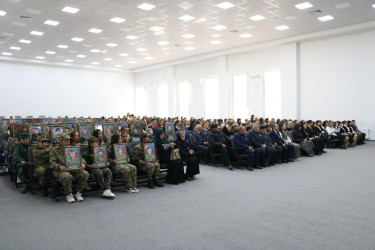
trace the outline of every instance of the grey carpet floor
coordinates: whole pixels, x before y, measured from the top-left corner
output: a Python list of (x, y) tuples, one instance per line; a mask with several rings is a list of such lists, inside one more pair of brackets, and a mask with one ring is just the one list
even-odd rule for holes
[(323, 155), (310, 158), (304, 157), (295, 163), (284, 164), (252, 172), (241, 170), (229, 171), (223, 167), (201, 166), (201, 173), (196, 180), (175, 186), (170, 184), (152, 191), (141, 185), (139, 194), (130, 194), (115, 188), (116, 200), (103, 200), (98, 193), (91, 193), (82, 203), (68, 204), (64, 201), (57, 203), (39, 195), (21, 194), (9, 181), (7, 176), (0, 177), (0, 249), (176, 249), (357, 249), (375, 249), (375, 142), (369, 144), (346, 150), (334, 149)]

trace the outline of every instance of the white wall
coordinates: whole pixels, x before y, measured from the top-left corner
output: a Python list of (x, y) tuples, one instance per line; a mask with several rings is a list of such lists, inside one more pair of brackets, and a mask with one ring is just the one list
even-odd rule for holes
[(375, 92), (375, 51), (374, 47), (375, 41), (375, 31), (367, 32), (343, 36), (327, 39), (302, 43), (300, 48), (301, 62), (301, 91), (300, 95), (301, 103), (301, 119), (315, 119), (350, 120), (355, 119), (360, 128), (369, 128), (372, 132), (370, 135), (371, 139), (375, 139), (375, 117), (372, 110), (375, 105), (375, 100), (373, 96)]
[(0, 62), (0, 74), (1, 78), (0, 82), (1, 94), (0, 100), (1, 114), (5, 116), (18, 115), (24, 116), (31, 115), (35, 117), (40, 115), (53, 116), (90, 116), (94, 117), (123, 115), (134, 110), (134, 92), (133, 75), (130, 73), (123, 73), (88, 70), (36, 65), (30, 64), (10, 63)]

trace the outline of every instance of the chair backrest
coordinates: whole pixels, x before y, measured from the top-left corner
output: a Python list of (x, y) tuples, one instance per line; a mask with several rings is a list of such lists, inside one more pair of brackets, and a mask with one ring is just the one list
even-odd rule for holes
[(29, 164), (33, 164), (34, 162), (34, 158), (32, 150), (33, 150), (33, 147), (30, 146), (28, 149), (28, 160)]

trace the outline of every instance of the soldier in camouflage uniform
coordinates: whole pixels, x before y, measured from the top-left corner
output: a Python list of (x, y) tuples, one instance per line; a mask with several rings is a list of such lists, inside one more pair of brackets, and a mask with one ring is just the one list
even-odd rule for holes
[(141, 141), (142, 142), (134, 147), (133, 156), (133, 160), (138, 168), (141, 168), (142, 166), (146, 167), (147, 171), (148, 186), (151, 190), (155, 186), (159, 187), (163, 187), (163, 184), (159, 182), (158, 177), (160, 170), (160, 165), (158, 161), (152, 163), (144, 161), (144, 156), (142, 147), (141, 143), (145, 143), (150, 142), (150, 139), (147, 133), (143, 133), (140, 135)]
[(17, 175), (24, 184), (21, 190), (21, 193), (25, 193), (29, 191), (33, 194), (34, 194), (32, 190), (32, 184), (31, 182), (27, 183), (28, 175), (29, 177), (28, 158), (29, 138), (29, 134), (23, 131), (20, 135), (20, 139), (21, 143), (16, 144), (14, 148), (13, 155), (13, 165), (17, 171)]
[(118, 164), (118, 163), (115, 158), (113, 145), (119, 143), (120, 139), (120, 135), (116, 134), (111, 137), (111, 143), (107, 148), (107, 153), (108, 161), (109, 161), (111, 165), (110, 169), (113, 171), (115, 170), (121, 172), (124, 182), (126, 186), (126, 191), (130, 193), (136, 193), (140, 191), (137, 187), (137, 168), (133, 165), (129, 163), (130, 162), (130, 158), (128, 157), (128, 163), (124, 164)]
[(48, 194), (48, 184), (50, 172), (49, 163), (49, 152), (54, 148), (51, 144), (48, 148), (47, 145), (47, 141), (48, 141), (45, 135), (42, 135), (38, 137), (37, 141), (37, 145), (34, 146), (32, 150), (33, 155), (34, 159), (34, 172), (38, 173), (39, 179), (39, 183), (43, 190), (43, 196), (47, 196)]
[[(70, 137), (67, 133), (66, 135), (61, 135), (59, 144), (54, 149), (49, 152), (50, 162), (50, 167), (52, 168), (54, 176), (62, 181), (66, 197), (67, 202), (72, 203), (76, 200), (77, 201), (83, 201), (82, 192), (89, 177), (88, 172), (84, 170), (86, 165), (82, 163), (80, 169), (68, 170), (65, 166), (65, 152), (64, 147), (69, 146), (70, 144)], [(77, 192), (73, 198), (72, 189), (72, 182), (73, 176), (78, 178)]]
[(88, 168), (86, 168), (89, 173), (94, 175), (99, 185), (103, 192), (102, 196), (104, 197), (111, 198), (115, 198), (115, 196), (111, 191), (111, 187), (112, 173), (110, 169), (107, 167), (111, 164), (107, 161), (106, 167), (101, 168), (97, 168), (95, 163), (94, 162), (93, 148), (94, 146), (98, 146), (98, 140), (97, 138), (92, 136), (88, 139), (89, 149), (84, 153), (82, 157), (82, 161), (86, 166)]

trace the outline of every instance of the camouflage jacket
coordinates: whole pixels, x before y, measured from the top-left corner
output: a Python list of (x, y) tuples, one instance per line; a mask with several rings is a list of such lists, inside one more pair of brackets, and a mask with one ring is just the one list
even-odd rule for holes
[(29, 144), (25, 145), (21, 143), (17, 143), (19, 144), (15, 145), (13, 153), (13, 165), (15, 166), (18, 164), (22, 161), (28, 161), (28, 152)]
[(50, 167), (55, 170), (59, 170), (59, 167), (60, 165), (65, 166), (65, 151), (63, 147), (59, 144), (56, 147), (49, 152), (49, 159)]
[(138, 144), (134, 147), (133, 151), (133, 155), (132, 159), (136, 165), (140, 165), (140, 160), (144, 160), (144, 156), (141, 142), (140, 144)]
[(110, 144), (110, 145), (107, 146), (106, 150), (108, 161), (112, 164), (113, 164), (113, 160), (115, 159), (113, 147), (114, 146)]
[(91, 150), (89, 149), (82, 154), (82, 159), (81, 163), (83, 164), (92, 165), (94, 161), (93, 156), (93, 152), (88, 152)]
[(45, 149), (39, 148), (37, 145), (33, 147), (32, 151), (34, 159), (34, 163), (35, 167), (42, 166), (49, 166), (49, 152)]

